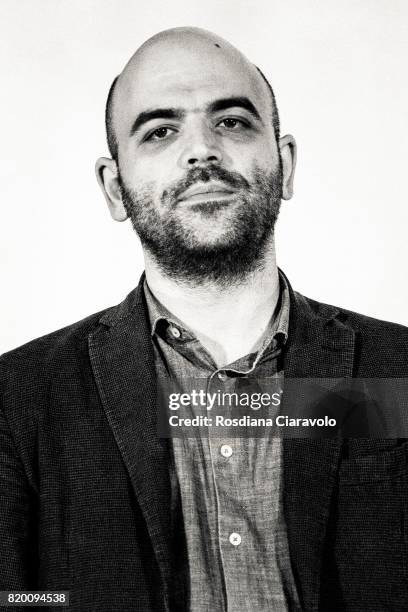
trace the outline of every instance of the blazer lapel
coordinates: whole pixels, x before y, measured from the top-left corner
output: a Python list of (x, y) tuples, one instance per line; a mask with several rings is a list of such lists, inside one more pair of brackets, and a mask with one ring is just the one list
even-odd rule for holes
[[(303, 609), (308, 610), (318, 610), (320, 585), (321, 563), (330, 509), (330, 504), (334, 490), (341, 449), (341, 439), (283, 439), (283, 502), (292, 566)], [(284, 374), (285, 378), (339, 378), (352, 377), (354, 350), (354, 332), (335, 318), (338, 312), (335, 308), (308, 301), (290, 288), (290, 308), (289, 335), (284, 357)], [(291, 402), (285, 391), (282, 406), (282, 414)]]
[(142, 278), (137, 289), (132, 292), (122, 304), (104, 314), (100, 320), (101, 327), (89, 337), (90, 359), (103, 406), (130, 477), (139, 504), (145, 518), (147, 527), (163, 580), (165, 598), (168, 606), (171, 560), (170, 543), (171, 535), (171, 491), (169, 471), (169, 454), (167, 441), (159, 439), (157, 432), (156, 380), (150, 334), (143, 302)]

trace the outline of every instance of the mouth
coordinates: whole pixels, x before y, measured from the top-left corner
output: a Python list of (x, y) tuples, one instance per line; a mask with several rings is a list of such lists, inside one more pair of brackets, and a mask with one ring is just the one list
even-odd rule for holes
[(211, 202), (232, 199), (235, 193), (235, 189), (232, 188), (221, 183), (209, 182), (211, 183), (198, 183), (192, 186), (183, 192), (179, 198), (179, 202), (193, 203), (204, 202)]

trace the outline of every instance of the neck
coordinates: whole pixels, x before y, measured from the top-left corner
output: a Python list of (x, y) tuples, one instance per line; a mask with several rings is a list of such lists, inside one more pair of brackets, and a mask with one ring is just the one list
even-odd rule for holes
[(256, 350), (261, 344), (265, 330), (274, 311), (279, 297), (279, 280), (276, 262), (274, 242), (272, 241), (260, 266), (238, 284), (221, 287), (213, 283), (189, 285), (169, 277), (162, 272), (156, 262), (145, 252), (146, 279), (150, 289), (155, 296), (166, 308), (180, 319), (196, 336), (213, 357), (218, 367), (226, 365), (247, 354)]

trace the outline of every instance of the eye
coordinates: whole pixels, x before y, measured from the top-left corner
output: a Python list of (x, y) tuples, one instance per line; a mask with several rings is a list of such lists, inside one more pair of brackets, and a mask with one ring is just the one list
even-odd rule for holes
[(228, 117), (224, 119), (217, 125), (224, 127), (229, 130), (236, 131), (239, 129), (248, 127), (248, 124), (244, 121), (240, 119), (232, 117)]
[(175, 130), (171, 128), (163, 126), (162, 126), (149, 133), (145, 139), (146, 141), (150, 140), (151, 141), (156, 141), (163, 140), (169, 137)]

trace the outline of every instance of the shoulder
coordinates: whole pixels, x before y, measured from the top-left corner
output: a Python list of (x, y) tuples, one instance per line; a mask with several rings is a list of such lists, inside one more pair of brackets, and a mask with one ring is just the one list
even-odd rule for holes
[(73, 386), (90, 370), (89, 349), (88, 345), (90, 336), (110, 327), (112, 321), (120, 320), (128, 314), (139, 295), (137, 287), (120, 304), (100, 311), (72, 324), (33, 340), (0, 356), (0, 390), (3, 398), (44, 397), (48, 393), (52, 381), (63, 380)]
[(339, 306), (324, 303), (302, 295), (297, 292), (294, 292), (296, 296), (297, 300), (301, 300), (306, 303), (311, 312), (318, 316), (321, 314), (331, 313), (337, 319), (345, 323), (357, 332), (379, 335), (392, 335), (408, 338), (408, 327), (397, 323), (368, 316), (364, 314), (352, 311)]
[(71, 393), (75, 394), (79, 392), (81, 378), (89, 381), (88, 335), (98, 327), (100, 318), (109, 308), (61, 329), (33, 340), (0, 356), (0, 409), (12, 430), (19, 432), (25, 430), (27, 437), (31, 431), (31, 439), (34, 440), (38, 420), (55, 395), (67, 397)]
[(354, 333), (354, 341), (357, 371), (357, 375), (365, 376), (371, 374), (385, 376), (408, 376), (408, 327), (392, 322), (375, 318), (337, 306), (323, 303), (294, 292), (296, 301), (303, 302), (303, 311), (308, 310), (311, 315), (319, 318), (323, 317), (328, 325), (346, 328)]
[(125, 318), (135, 311), (135, 306), (142, 300), (141, 288), (143, 280), (143, 275), (138, 286), (132, 290), (122, 302), (114, 306), (104, 309), (65, 327), (31, 341), (0, 356), (0, 376), (3, 367), (12, 372), (21, 370), (37, 372), (44, 370), (49, 372), (58, 371), (65, 365), (72, 361), (80, 362), (84, 359), (88, 359), (88, 339), (90, 335)]
[(376, 341), (384, 341), (408, 343), (408, 327), (392, 322), (378, 319), (353, 311), (347, 309), (340, 306), (321, 302), (301, 294), (293, 289), (289, 281), (283, 272), (279, 268), (279, 273), (288, 287), (290, 298), (290, 312), (292, 320), (300, 318), (304, 321), (308, 322), (312, 324), (319, 322), (336, 323), (344, 326), (365, 338), (370, 338)]
[(20, 457), (32, 486), (36, 489), (38, 483), (36, 478), (35, 459), (41, 436), (38, 432), (51, 427), (55, 427), (55, 418), (60, 421), (78, 419), (78, 407), (84, 405), (83, 399), (92, 395), (92, 379), (88, 348), (88, 336), (101, 327), (100, 319), (112, 309), (105, 309), (63, 328), (33, 340), (0, 356), (0, 439), (9, 441)]
[(79, 321), (60, 329), (30, 341), (12, 350), (5, 353), (0, 356), (0, 369), (5, 368), (10, 371), (23, 369), (27, 372), (33, 369), (37, 371), (42, 368), (53, 367), (58, 363), (59, 359), (67, 359), (72, 354), (79, 354), (86, 344), (88, 335), (98, 327), (100, 318), (111, 309), (106, 309), (93, 314)]

